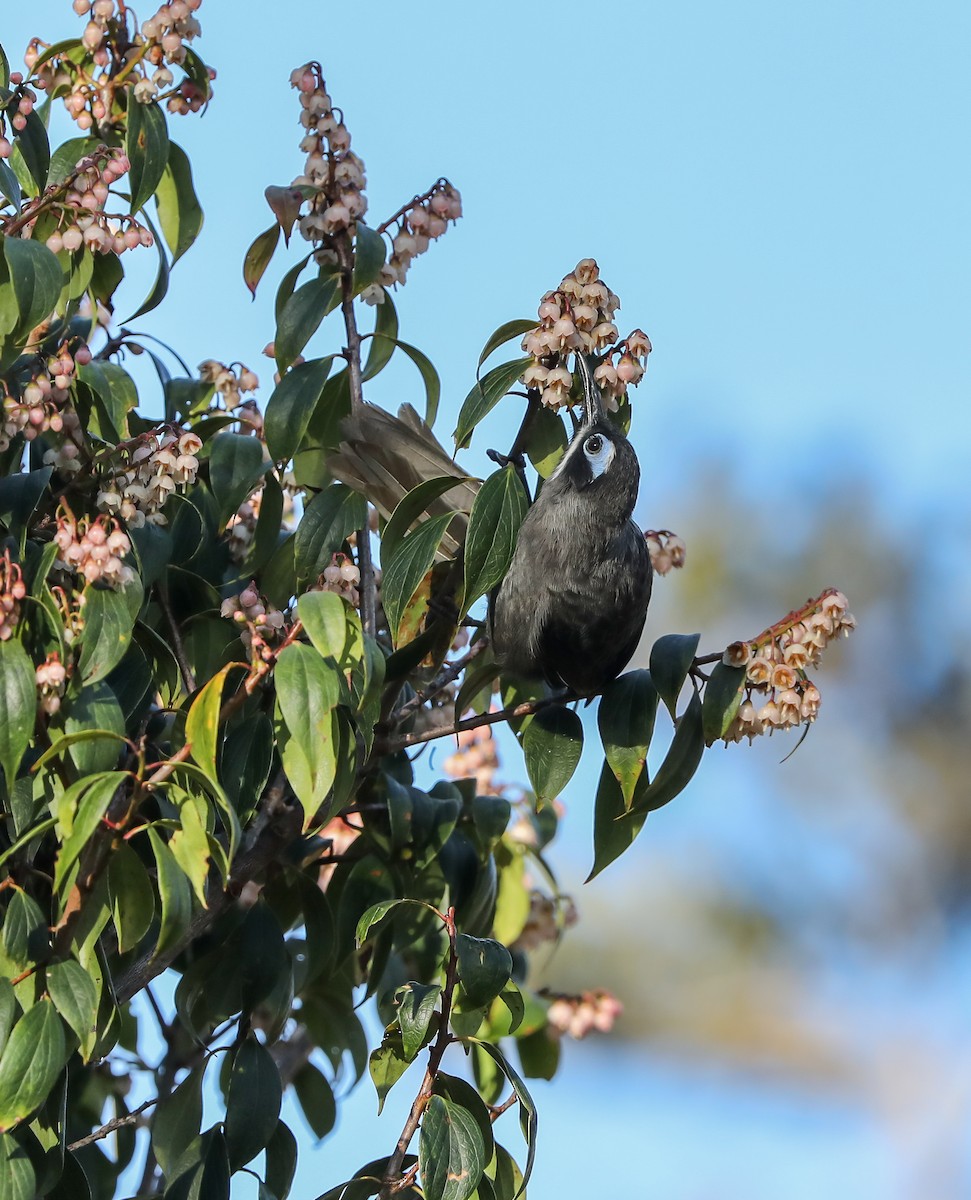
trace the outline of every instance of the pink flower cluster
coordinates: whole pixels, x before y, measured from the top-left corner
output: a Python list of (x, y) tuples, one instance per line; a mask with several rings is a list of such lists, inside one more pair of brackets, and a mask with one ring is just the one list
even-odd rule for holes
[(103, 163), (95, 156), (80, 160), (63, 201), (50, 206), (58, 215), (58, 227), (46, 238), (46, 245), (54, 253), (73, 252), (85, 247), (96, 253), (113, 253), (118, 255), (140, 246), (147, 247), (154, 245), (154, 235), (130, 213), (108, 214), (103, 210), (109, 195), (109, 187), (130, 170), (130, 163), (123, 151), (115, 149)]
[(358, 607), (360, 603), (359, 587), (360, 583), (360, 570), (350, 557), (341, 552), (333, 553), (331, 562), (320, 575), (315, 586), (309, 590), (332, 592), (342, 597), (353, 607)]
[(14, 137), (26, 128), (28, 118), (33, 111), (36, 101), (36, 93), (23, 85), (23, 75), (13, 71), (10, 75), (10, 84), (16, 88), (16, 105), (11, 101), (6, 109), (0, 111), (0, 159), (6, 159), (10, 157), (13, 147), (12, 142), (4, 133), (5, 121), (9, 121), (11, 133)]
[(647, 530), (644, 534), (647, 544), (653, 569), (658, 575), (665, 575), (673, 569), (683, 568), (686, 558), (686, 546), (683, 540), (669, 530)]
[(68, 673), (56, 650), (47, 655), (45, 662), (36, 667), (35, 677), (39, 703), (43, 712), (52, 715), (59, 711), (63, 695), (66, 689)]
[(565, 897), (559, 896), (554, 898), (534, 888), (530, 894), (530, 908), (527, 920), (515, 943), (515, 948), (527, 952), (533, 951), (545, 944), (557, 942), (565, 929), (574, 926), (578, 920), (578, 913), (572, 901)]
[(597, 989), (577, 995), (557, 995), (552, 998), (547, 1011), (547, 1023), (555, 1033), (566, 1034), (576, 1039), (583, 1039), (590, 1031), (609, 1032), (623, 1011), (623, 1007), (619, 1000), (605, 989)]
[(745, 694), (736, 716), (724, 737), (726, 744), (781, 729), (785, 730), (816, 720), (821, 699), (819, 690), (806, 674), (807, 667), (817, 667), (822, 652), (833, 638), (847, 635), (857, 626), (845, 596), (835, 589), (828, 589), (782, 620), (751, 642), (735, 642), (726, 649), (722, 659), (726, 665), (745, 668)]
[(0, 558), (0, 641), (6, 641), (10, 639), (20, 618), (20, 605), (26, 595), (26, 589), (20, 565), (12, 560), (9, 547)]
[(242, 363), (235, 363), (228, 366), (211, 358), (199, 364), (200, 380), (212, 384), (219, 396), (226, 411), (231, 413), (243, 402), (241, 393), (253, 393), (259, 388), (259, 380), (256, 374)]
[(92, 521), (86, 518), (76, 519), (71, 512), (63, 507), (58, 510), (54, 538), (60, 563), (83, 577), (86, 583), (93, 584), (100, 582), (113, 589), (125, 586), (134, 576), (134, 571), (122, 560), (130, 551), (132, 545), (115, 518), (102, 515)]
[(426, 251), (432, 242), (445, 234), (449, 221), (456, 222), (462, 216), (462, 204), (460, 192), (446, 179), (442, 178), (427, 192), (413, 200), (410, 206), (387, 225), (396, 224), (396, 231), (392, 236), (392, 254), (382, 269), (377, 283), (363, 294), (364, 300), (378, 302), (383, 296), (382, 288), (404, 283), (407, 272), (414, 258)]
[(285, 614), (271, 605), (259, 593), (254, 580), (238, 594), (230, 596), (222, 602), (220, 615), (231, 620), (239, 627), (241, 640), (255, 666), (268, 664), (274, 656), (273, 648), (285, 634)]
[(522, 347), (534, 360), (526, 369), (522, 378), (527, 388), (538, 392), (543, 404), (555, 410), (571, 404), (572, 376), (567, 364), (571, 353), (580, 352), (602, 357), (595, 370), (595, 377), (604, 395), (607, 407), (615, 412), (629, 385), (637, 386), (644, 374), (652, 343), (639, 328), (622, 341), (613, 317), (621, 301), (601, 280), (597, 261), (587, 258), (578, 263), (574, 271), (565, 276), (558, 288), (544, 295), (539, 306), (539, 325), (524, 336)]
[(58, 433), (70, 433), (78, 429), (78, 419), (69, 405), (70, 391), (77, 367), (90, 363), (92, 356), (86, 343), (76, 343), (73, 348), (66, 341), (36, 369), (22, 386), (18, 395), (5, 394), (3, 401), (3, 423), (0, 432), (0, 451), (7, 449), (15, 436), (22, 432), (26, 440), (31, 441), (48, 430)]
[(174, 427), (163, 427), (153, 432), (148, 432), (117, 447), (109, 462), (107, 477), (103, 479), (96, 501), (102, 511), (120, 516), (130, 526), (136, 528), (149, 524), (165, 525), (167, 520), (162, 511), (170, 496), (185, 489), (195, 481), (199, 466), (197, 454), (203, 443), (195, 433)]

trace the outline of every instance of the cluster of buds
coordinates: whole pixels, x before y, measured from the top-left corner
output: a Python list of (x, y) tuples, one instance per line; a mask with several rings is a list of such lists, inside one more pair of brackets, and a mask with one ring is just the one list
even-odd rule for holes
[(751, 642), (735, 642), (727, 648), (722, 660), (726, 665), (745, 669), (745, 695), (734, 720), (724, 736), (726, 743), (741, 741), (746, 736), (750, 742), (758, 735), (813, 722), (817, 716), (821, 697), (818, 688), (806, 675), (806, 668), (817, 666), (822, 652), (833, 638), (848, 635), (856, 625), (845, 596), (835, 589), (828, 589), (817, 598), (791, 613)]
[(457, 221), (462, 215), (461, 193), (446, 179), (440, 178), (426, 194), (416, 197), (406, 209), (386, 224), (396, 223), (396, 231), (392, 236), (392, 253), (380, 273), (378, 282), (362, 294), (365, 301), (378, 302), (383, 298), (383, 288), (404, 283), (407, 272), (414, 258), (426, 251), (431, 243), (443, 235), (450, 221)]
[[(190, 44), (202, 31), (195, 14), (203, 0), (174, 0), (163, 4), (137, 28), (132, 13), (123, 0), (73, 0), (75, 14), (89, 18), (80, 38), (83, 46), (102, 73), (96, 77), (67, 55), (54, 54), (37, 68), (35, 86), (51, 95), (62, 93), (67, 110), (83, 131), (118, 121), (124, 110), (116, 101), (117, 89), (129, 86), (137, 103), (152, 103), (169, 88), (168, 109), (176, 114), (199, 110), (209, 97), (208, 84), (204, 91), (186, 77), (176, 89), (171, 66), (184, 66)], [(46, 44), (35, 38), (30, 42), (24, 59), (32, 71)]]
[(459, 748), (443, 761), (441, 769), (452, 778), (475, 778), (478, 793), (484, 795), (496, 795), (501, 793), (501, 789), (495, 782), (495, 776), (499, 766), (499, 761), (496, 744), (491, 726), (485, 726), (459, 731), (455, 737)]
[(557, 942), (564, 930), (575, 925), (578, 920), (577, 910), (569, 898), (560, 896), (555, 899), (534, 888), (530, 895), (530, 911), (525, 925), (516, 940), (515, 948), (527, 952), (535, 950), (542, 945)]
[(20, 618), (20, 605), (26, 595), (26, 589), (20, 565), (11, 559), (10, 550), (6, 549), (0, 559), (0, 641), (6, 641), (10, 639)]
[(8, 159), (13, 151), (12, 142), (4, 133), (4, 120), (9, 121), (11, 133), (15, 136), (23, 131), (26, 127), (28, 117), (33, 112), (36, 101), (36, 94), (30, 88), (23, 86), (23, 75), (19, 72), (12, 72), (9, 78), (10, 84), (17, 89), (8, 103), (0, 113), (0, 159)]
[(209, 359), (199, 364), (200, 378), (203, 382), (212, 384), (227, 412), (232, 412), (244, 402), (241, 393), (253, 393), (259, 388), (259, 380), (256, 374), (242, 363), (234, 363), (228, 366), (216, 360)]
[[(262, 507), (264, 495), (263, 488), (259, 488), (243, 502), (228, 523), (226, 529), (230, 556), (233, 562), (239, 565), (244, 562), (249, 552), (256, 533)], [(288, 530), (293, 528), (295, 512), (293, 495), (285, 489), (283, 500), (283, 511), (281, 515), (281, 528)]]
[(606, 1033), (610, 1031), (624, 1008), (617, 998), (605, 989), (597, 989), (577, 995), (556, 995), (551, 998), (547, 1013), (547, 1021), (550, 1028), (558, 1034), (567, 1034), (576, 1039), (582, 1039), (592, 1030)]
[(232, 595), (223, 601), (220, 611), (221, 616), (231, 619), (239, 628), (241, 640), (254, 665), (267, 670), (275, 655), (274, 648), (285, 635), (285, 614), (271, 606), (259, 593), (254, 580), (237, 595)]
[(51, 207), (59, 214), (57, 228), (46, 238), (46, 246), (55, 253), (76, 251), (84, 247), (95, 253), (119, 255), (140, 246), (148, 247), (154, 244), (154, 235), (130, 213), (109, 214), (104, 211), (110, 187), (129, 171), (130, 165), (127, 155), (118, 148), (79, 160), (61, 201)]
[(48, 715), (52, 715), (59, 711), (67, 683), (67, 669), (61, 661), (58, 651), (49, 653), (44, 663), (36, 667), (35, 676), (40, 709)]
[(58, 433), (73, 433), (79, 426), (73, 410), (67, 407), (70, 391), (77, 367), (90, 363), (92, 357), (90, 349), (83, 343), (77, 344), (72, 351), (68, 342), (63, 342), (55, 353), (42, 362), (20, 389), (19, 394), (5, 394), (3, 401), (3, 423), (0, 432), (0, 451), (7, 449), (14, 437), (22, 432), (26, 440), (31, 441), (48, 430)]
[(332, 592), (340, 596), (356, 609), (360, 603), (359, 585), (361, 576), (359, 568), (350, 557), (340, 551), (332, 555), (330, 564), (326, 566), (311, 590)]
[(684, 540), (668, 530), (646, 530), (644, 534), (647, 544), (653, 569), (656, 574), (665, 575), (673, 569), (683, 568), (686, 557), (686, 548)]
[(362, 160), (350, 150), (351, 138), (339, 109), (335, 111), (318, 63), (313, 61), (295, 69), (290, 76), (291, 85), (298, 90), (301, 108), (300, 122), (305, 132), (299, 147), (307, 155), (303, 173), (293, 181), (293, 189), (310, 189), (310, 211), (298, 220), (302, 236), (313, 243), (348, 230), (368, 211), (365, 195), (366, 177)]
[(115, 453), (122, 458), (121, 465), (111, 465), (109, 475), (104, 479), (96, 501), (102, 511), (120, 516), (129, 526), (136, 528), (149, 524), (165, 525), (167, 520), (162, 511), (171, 494), (184, 490), (195, 481), (199, 466), (197, 454), (203, 442), (194, 432), (167, 427), (140, 436), (117, 447)]
[(102, 515), (91, 521), (84, 517), (77, 521), (70, 511), (62, 507), (57, 512), (57, 524), (54, 538), (60, 563), (83, 577), (86, 583), (92, 584), (100, 582), (112, 588), (124, 587), (134, 576), (134, 571), (122, 561), (132, 548), (129, 539), (114, 517)]
[(542, 403), (555, 410), (569, 405), (572, 377), (567, 365), (571, 353), (579, 352), (601, 357), (594, 374), (609, 410), (616, 411), (629, 385), (637, 385), (643, 377), (651, 347), (648, 336), (638, 329), (621, 341), (613, 316), (620, 305), (619, 299), (600, 279), (598, 263), (592, 259), (584, 259), (561, 282), (557, 289), (545, 294), (539, 306), (539, 325), (526, 334), (521, 346), (535, 359), (526, 369), (522, 378), (527, 388), (539, 392)]

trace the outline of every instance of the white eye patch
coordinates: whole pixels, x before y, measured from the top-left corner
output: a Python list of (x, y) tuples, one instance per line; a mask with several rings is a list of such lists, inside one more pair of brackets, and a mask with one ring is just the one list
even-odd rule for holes
[(597, 433), (587, 436), (582, 445), (582, 451), (589, 465), (593, 480), (604, 474), (610, 465), (615, 455), (615, 446), (611, 440)]

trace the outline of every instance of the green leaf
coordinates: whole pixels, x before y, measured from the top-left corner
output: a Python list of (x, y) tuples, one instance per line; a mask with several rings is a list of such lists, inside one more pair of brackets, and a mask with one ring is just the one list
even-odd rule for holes
[(0, 1054), (1, 1056), (14, 1024), (18, 1007), (14, 989), (8, 978), (0, 975)]
[[(67, 737), (74, 737), (70, 757), (79, 776), (110, 770), (116, 766), (120, 752), (125, 743), (125, 724), (123, 714), (114, 692), (106, 682), (98, 682), (84, 687), (80, 694), (67, 706), (64, 726)], [(96, 736), (100, 733), (108, 736)]]
[(342, 659), (348, 632), (345, 603), (340, 596), (332, 592), (306, 592), (298, 599), (297, 612), (307, 634), (318, 653), (325, 658), (332, 658), (336, 663)]
[(293, 1086), (305, 1118), (316, 1138), (321, 1139), (331, 1132), (336, 1122), (336, 1105), (331, 1086), (320, 1070), (310, 1063), (306, 1063), (293, 1079)]
[(33, 733), (37, 703), (34, 667), (20, 642), (15, 640), (0, 642), (0, 763), (3, 769), (8, 790), (12, 789), (21, 760)]
[(336, 775), (336, 726), (333, 711), (340, 699), (340, 679), (336, 668), (328, 665), (312, 647), (295, 643), (283, 649), (274, 671), (278, 704), (290, 738), (284, 748), (284, 769), (304, 808), (307, 821), (311, 820), (326, 797)]
[(649, 672), (645, 670), (634, 670), (614, 680), (604, 692), (599, 704), (598, 723), (607, 763), (620, 784), (625, 806), (631, 806), (636, 785), (643, 773), (654, 728), (658, 699), (658, 694)]
[(47, 1099), (65, 1063), (67, 1052), (63, 1026), (51, 1000), (45, 997), (31, 1007), (15, 1025), (0, 1058), (0, 1132), (9, 1130)]
[(42, 469), (22, 472), (0, 479), (0, 519), (11, 534), (17, 534), (29, 522), (48, 487), (53, 468), (47, 467)]
[(650, 656), (650, 672), (654, 685), (674, 719), (676, 715), (677, 701), (697, 650), (700, 634), (683, 635), (672, 634), (663, 636), (654, 643)]
[(429, 910), (441, 919), (441, 914), (430, 904), (424, 901), (407, 897), (400, 897), (377, 902), (368, 907), (360, 917), (357, 923), (355, 933), (355, 945), (359, 948), (364, 944), (371, 928), (385, 917), (392, 909), (404, 905), (413, 905)]
[(49, 166), (48, 185), (63, 182), (75, 169), (78, 162), (93, 153), (99, 147), (100, 139), (90, 136), (84, 136), (69, 139), (59, 145), (52, 153)]
[(465, 549), (465, 595), (463, 605), (463, 616), (477, 599), (488, 593), (502, 580), (511, 562), (520, 528), (528, 507), (528, 500), (516, 470), (510, 465), (488, 476), (476, 496), (471, 511)]
[(560, 1038), (547, 1026), (517, 1039), (516, 1046), (524, 1076), (531, 1078), (540, 1078), (548, 1081), (553, 1078), (559, 1065), (560, 1053)]
[(457, 450), (468, 445), (473, 431), (477, 425), (496, 405), (522, 375), (528, 365), (533, 361), (531, 356), (502, 364), (488, 372), (482, 379), (477, 381), (463, 403), (456, 428), (453, 435)]
[(703, 704), (703, 726), (706, 746), (710, 746), (725, 735), (735, 718), (741, 704), (747, 670), (743, 667), (731, 667), (719, 661), (714, 667), (706, 685)]
[(271, 395), (265, 410), (265, 438), (268, 451), (275, 462), (288, 462), (298, 450), (306, 434), (308, 425), (322, 393), (335, 356), (331, 355), (296, 365), (283, 376)]
[(201, 906), (206, 907), (206, 884), (209, 872), (213, 842), (209, 838), (207, 827), (208, 804), (204, 797), (189, 796), (182, 801), (179, 808), (179, 828), (173, 832), (168, 845)]
[(203, 225), (204, 215), (194, 188), (190, 161), (184, 150), (176, 143), (170, 142), (168, 160), (157, 189), (156, 196), (159, 224), (172, 255), (172, 266), (186, 252), (196, 239)]
[(236, 1171), (265, 1149), (277, 1127), (282, 1099), (282, 1087), (279, 1071), (271, 1053), (250, 1033), (237, 1050), (233, 1062), (226, 1104), (225, 1135), (231, 1170)]
[(278, 316), (274, 347), (277, 365), (281, 376), (301, 353), (327, 314), (335, 309), (340, 303), (339, 281), (334, 275), (321, 275), (300, 286), (287, 300)]
[(426, 1200), (467, 1200), (477, 1188), (485, 1166), (485, 1150), (481, 1132), (475, 1118), (466, 1110), (438, 1095), (432, 1095), (423, 1115), (419, 1141), (419, 1159), (423, 1194)]
[(492, 1159), (495, 1148), (492, 1127), (492, 1118), (484, 1100), (475, 1087), (464, 1079), (439, 1071), (433, 1082), (433, 1092), (468, 1112), (476, 1122), (482, 1136), (485, 1151), (483, 1160), (488, 1164)]
[(130, 162), (129, 181), (131, 192), (131, 212), (138, 212), (154, 194), (162, 179), (169, 160), (170, 147), (165, 115), (160, 105), (156, 103), (147, 104), (133, 103), (129, 105), (126, 150)]
[(535, 329), (537, 321), (528, 319), (513, 319), (498, 327), (488, 339), (478, 359), (477, 367), (481, 367), (488, 357), (500, 346)]
[(382, 600), (393, 639), (397, 643), (399, 625), (407, 607), (434, 561), (445, 532), (455, 513), (451, 511), (426, 521), (403, 539), (386, 563), (382, 556)]
[(386, 259), (387, 243), (381, 234), (358, 221), (356, 225), (356, 233), (354, 249), (353, 284), (353, 295), (357, 296), (377, 280)]
[(222, 668), (199, 692), (193, 701), (186, 718), (185, 732), (186, 740), (191, 745), (191, 756), (212, 782), (218, 782), (216, 763), (218, 743), (218, 725), (224, 685), (229, 672), (235, 669), (246, 669), (243, 664), (233, 663)]
[(42, 243), (33, 240), (7, 236), (2, 238), (3, 250), (19, 317), (13, 331), (25, 336), (39, 324), (50, 316), (56, 305), (65, 280), (58, 258)]
[(173, 1170), (189, 1145), (198, 1137), (201, 1127), (203, 1111), (202, 1102), (202, 1089), (205, 1067), (205, 1063), (193, 1069), (171, 1093), (160, 1100), (152, 1122), (152, 1147), (156, 1158), (165, 1175), (171, 1177)]
[[(50, 160), (50, 147), (45, 125), (36, 109), (28, 115), (25, 128), (14, 136), (14, 152), (10, 159), (22, 184), (29, 184), (31, 179), (36, 186), (38, 194), (46, 188)], [(19, 169), (21, 165), (26, 169), (29, 180)]]
[[(606, 761), (602, 768), (595, 802), (594, 819), (594, 864), (585, 882), (590, 881), (631, 846), (643, 826), (647, 815), (630, 815), (620, 785)], [(640, 777), (639, 785), (641, 792), (647, 787), (647, 775), (645, 771)]]
[(275, 223), (253, 241), (246, 253), (243, 264), (243, 280), (255, 300), (257, 288), (271, 260), (279, 242), (280, 234), (280, 225)]
[(527, 1161), (520, 1185), (512, 1200), (516, 1200), (524, 1192), (531, 1174), (535, 1158), (538, 1117), (535, 1104), (522, 1079), (507, 1060), (498, 1047), (476, 1038), (469, 1038), (467, 1042), (477, 1046), (494, 1060), (509, 1081), (519, 1100), (519, 1110), (520, 1126), (527, 1145)]
[(53, 1002), (58, 1011), (78, 1037), (83, 1061), (89, 1060), (97, 1042), (98, 990), (90, 975), (76, 960), (67, 960), (49, 965), (46, 969), (46, 986)]
[(266, 1186), (271, 1189), (276, 1200), (287, 1200), (292, 1184), (296, 1166), (297, 1154), (297, 1145), (293, 1133), (283, 1121), (279, 1121), (266, 1149), (265, 1172), (264, 1170)]
[(452, 475), (447, 476), (438, 476), (424, 480), (404, 496), (396, 505), (384, 529), (381, 539), (381, 552), (383, 560), (390, 560), (410, 528), (423, 513), (428, 513), (433, 502), (460, 483), (463, 478)]
[(375, 307), (375, 318), (374, 337), (371, 343), (367, 360), (362, 370), (362, 380), (366, 382), (377, 375), (388, 363), (397, 344), (398, 322), (396, 310), (390, 293), (386, 291), (384, 301)]
[(50, 946), (49, 931), (42, 911), (34, 900), (18, 886), (13, 892), (8, 903), (3, 923), (2, 943), (5, 954), (12, 965), (19, 969), (34, 965), (44, 957)]
[(224, 528), (226, 523), (259, 484), (266, 469), (261, 441), (253, 436), (222, 432), (213, 439), (209, 463), (209, 474), (210, 486), (217, 505), (220, 529)]
[(143, 589), (140, 579), (136, 576), (119, 591), (89, 585), (85, 588), (84, 629), (82, 634), (79, 667), (84, 684), (92, 684), (104, 678), (121, 661), (131, 640), (135, 621), (143, 600)]
[(218, 1125), (214, 1125), (189, 1146), (174, 1167), (175, 1179), (165, 1191), (166, 1200), (230, 1200), (231, 1175), (224, 1135)]
[(404, 1075), (413, 1060), (406, 1056), (403, 1047), (403, 1037), (400, 1029), (394, 1026), (385, 1031), (382, 1042), (369, 1056), (368, 1069), (378, 1097), (378, 1116), (382, 1112), (387, 1096), (397, 1081)]
[(394, 997), (397, 1008), (396, 1015), (401, 1034), (402, 1053), (408, 1061), (413, 1060), (425, 1043), (431, 1020), (435, 1012), (437, 1002), (442, 990), (440, 985), (411, 982), (400, 986), (395, 992)]
[(320, 491), (307, 506), (295, 534), (295, 562), (299, 579), (306, 581), (316, 579), (330, 563), (333, 553), (337, 552), (350, 533), (363, 527), (367, 519), (366, 500), (342, 484), (337, 484)]
[(27, 1152), (18, 1140), (13, 1135), (3, 1134), (0, 1137), (0, 1200), (36, 1200), (37, 1192), (37, 1181), (34, 1167)]
[(154, 957), (163, 955), (181, 940), (188, 930), (192, 912), (192, 892), (190, 883), (171, 850), (155, 828), (149, 827), (148, 832), (156, 862), (159, 894), (161, 901), (161, 922)]
[(510, 979), (512, 970), (512, 957), (507, 947), (492, 939), (482, 939), (459, 933), (456, 939), (456, 950), (458, 961), (458, 976), (469, 1004), (479, 1007), (489, 1004), (504, 988)]
[(127, 772), (107, 772), (97, 775), (84, 777), (65, 792), (58, 803), (58, 825), (63, 839), (56, 861), (54, 879), (55, 889), (59, 891), (85, 846), (99, 827), (117, 790), (128, 778)]
[(0, 46), (0, 88), (8, 89), (10, 79), (9, 61), (1, 44)]
[(7, 165), (6, 161), (0, 161), (0, 194), (11, 204), (18, 215), (22, 212), (22, 189), (14, 171)]
[(155, 896), (147, 871), (139, 855), (124, 841), (112, 851), (108, 866), (108, 888), (113, 920), (117, 934), (119, 952), (124, 953), (138, 945), (150, 928), (155, 914)]
[(433, 425), (436, 418), (440, 399), (441, 388), (440, 379), (436, 370), (430, 359), (421, 351), (409, 344), (375, 331), (374, 341), (388, 340), (407, 355), (418, 369), (424, 382), (426, 395), (426, 406), (425, 421), (429, 426)]
[(654, 779), (644, 791), (636, 796), (630, 811), (632, 815), (641, 815), (654, 811), (674, 799), (688, 784), (699, 766), (705, 747), (702, 704), (698, 694), (694, 692), (685, 711), (678, 720), (675, 734), (666, 756)]
[(538, 711), (528, 724), (523, 735), (522, 744), (528, 778), (539, 802), (551, 801), (557, 798), (572, 778), (580, 759), (583, 743), (583, 729), (580, 717), (570, 709), (558, 705)]
[(537, 405), (530, 417), (525, 443), (525, 453), (541, 478), (545, 480), (552, 474), (561, 459), (569, 441), (563, 420), (557, 413), (542, 405)]
[(119, 364), (96, 361), (78, 368), (77, 379), (89, 388), (94, 397), (94, 409), (91, 415), (91, 430), (103, 440), (120, 441), (129, 436), (128, 413), (136, 407), (138, 402), (137, 389), (130, 375)]

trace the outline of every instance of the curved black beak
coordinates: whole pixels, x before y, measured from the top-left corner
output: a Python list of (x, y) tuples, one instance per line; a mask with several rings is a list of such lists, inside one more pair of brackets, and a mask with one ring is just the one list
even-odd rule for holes
[(582, 351), (577, 351), (575, 357), (583, 391), (584, 425), (591, 425), (604, 418), (605, 413), (601, 391), (593, 376), (593, 370), (587, 357)]

